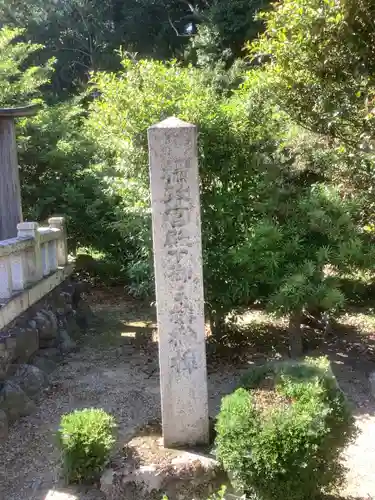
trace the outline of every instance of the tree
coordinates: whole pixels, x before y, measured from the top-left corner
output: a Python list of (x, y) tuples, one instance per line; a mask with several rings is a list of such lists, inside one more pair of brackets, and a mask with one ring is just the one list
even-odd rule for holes
[(199, 21), (196, 36), (192, 37), (190, 47), (190, 57), (202, 66), (213, 65), (219, 61), (224, 61), (227, 67), (231, 65), (236, 58), (242, 58), (245, 56), (244, 49), (246, 43), (255, 39), (264, 28), (263, 22), (255, 17), (259, 12), (268, 9), (270, 4), (269, 0), (233, 0), (229, 2), (224, 0), (212, 0), (204, 13), (204, 17)]
[(372, 151), (375, 128), (374, 98), (375, 94), (375, 33), (374, 26), (375, 4), (370, 0), (359, 0), (355, 3), (348, 0), (286, 0), (278, 4), (274, 4), (274, 9), (262, 16), (266, 23), (266, 30), (252, 46), (251, 50), (254, 58), (265, 63), (272, 91), (277, 101), (290, 116), (299, 123), (315, 132), (338, 139), (346, 145), (361, 150)]
[(53, 57), (57, 59), (56, 70), (53, 77), (53, 90), (59, 94), (68, 94), (80, 88), (88, 82), (92, 70), (119, 70), (120, 64), (119, 49), (140, 55), (144, 57), (169, 58), (183, 53), (182, 47), (189, 41), (184, 29), (198, 11), (198, 7), (193, 7), (188, 1), (156, 0), (82, 0), (34, 0), (30, 2), (20, 2), (16, 0), (0, 0), (0, 18), (3, 24), (18, 28), (28, 27), (24, 33), (24, 39), (45, 45), (45, 50), (38, 55), (37, 63)]
[(90, 71), (100, 68), (106, 68), (110, 69), (118, 66), (119, 59), (114, 52), (122, 43), (114, 21), (116, 2), (111, 0), (35, 0), (31, 2), (21, 3), (16, 0), (1, 0), (0, 5), (0, 17), (3, 23), (12, 26), (21, 28), (28, 27), (24, 32), (24, 38), (39, 44), (43, 44), (45, 48), (43, 52), (39, 53), (36, 62), (40, 63), (52, 57), (57, 59), (56, 69), (53, 79), (54, 90), (60, 93), (70, 91), (88, 80)]
[[(52, 57), (58, 59), (52, 81), (52, 91), (60, 96), (68, 95), (78, 90), (88, 82), (91, 71), (102, 70), (116, 71), (120, 69), (119, 49), (140, 58), (150, 57), (163, 60), (174, 58), (181, 60), (187, 59), (203, 63), (207, 59), (215, 61), (222, 59), (231, 64), (235, 58), (241, 55), (244, 42), (255, 37), (263, 23), (254, 21), (254, 13), (268, 4), (267, 0), (237, 0), (230, 2), (222, 0), (37, 0), (22, 3), (17, 0), (0, 0), (0, 19), (3, 24), (18, 28), (26, 28), (23, 40), (45, 45), (44, 51), (38, 54), (34, 62), (40, 64)], [(192, 39), (191, 48), (187, 49)]]
[(44, 85), (48, 83), (52, 72), (52, 66), (54, 62), (51, 58), (44, 66), (33, 66), (28, 64), (31, 56), (43, 48), (41, 45), (26, 43), (15, 43), (16, 39), (23, 34), (23, 30), (17, 29), (4, 28), (0, 30), (0, 105), (4, 107), (9, 106), (21, 106), (41, 98), (41, 90)]
[(232, 256), (232, 249), (243, 243), (250, 223), (255, 216), (256, 206), (269, 188), (277, 163), (277, 141), (280, 125), (264, 120), (269, 110), (264, 106), (254, 105), (240, 98), (234, 99), (218, 93), (205, 72), (191, 66), (185, 67), (174, 62), (166, 63), (146, 60), (138, 61), (127, 59), (123, 61), (124, 69), (119, 75), (100, 73), (94, 76), (92, 83), (101, 96), (91, 104), (87, 132), (98, 140), (102, 164), (112, 168), (113, 174), (108, 180), (112, 190), (120, 196), (122, 200), (118, 207), (118, 228), (125, 239), (136, 242), (139, 248), (134, 254), (133, 264), (128, 267), (128, 273), (139, 282), (153, 283), (150, 225), (147, 127), (167, 117), (173, 115), (198, 125), (201, 184), (205, 290), (208, 311), (214, 332), (220, 334), (225, 315), (234, 309), (247, 306), (253, 300), (248, 279)]
[(280, 172), (277, 193), (264, 201), (263, 215), (249, 230), (247, 240), (244, 245), (233, 250), (235, 256), (244, 273), (248, 273), (252, 280), (255, 296), (272, 312), (289, 317), (290, 352), (293, 358), (302, 355), (302, 344), (301, 327), (303, 312), (311, 310), (319, 310), (334, 314), (342, 308), (345, 300), (344, 294), (340, 287), (340, 276), (358, 266), (369, 267), (371, 262), (369, 249), (366, 245), (361, 229), (353, 216), (355, 212), (352, 202), (343, 201), (337, 189), (326, 184), (314, 183), (301, 189), (299, 174), (291, 169), (287, 174)]

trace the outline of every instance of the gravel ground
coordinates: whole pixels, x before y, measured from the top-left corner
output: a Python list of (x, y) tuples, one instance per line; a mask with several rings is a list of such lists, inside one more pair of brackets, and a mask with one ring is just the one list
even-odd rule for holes
[[(160, 415), (160, 400), (156, 345), (142, 351), (130, 337), (140, 329), (152, 329), (152, 320), (147, 320), (139, 314), (140, 318), (134, 323), (135, 311), (130, 309), (124, 316), (124, 306), (119, 305), (111, 308), (111, 322), (102, 324), (87, 335), (79, 352), (70, 355), (53, 375), (51, 386), (39, 397), (37, 413), (19, 421), (11, 428), (9, 438), (0, 448), (1, 463), (0, 468), (0, 500), (59, 500), (57, 492), (71, 494), (65, 500), (98, 500), (103, 498), (96, 489), (66, 490), (60, 476), (59, 457), (56, 449), (54, 434), (57, 430), (61, 415), (78, 408), (91, 407), (100, 407), (116, 416), (122, 441), (138, 427)], [(364, 354), (341, 352), (337, 345), (331, 345), (326, 348), (333, 362), (334, 369), (343, 389), (356, 406), (357, 421), (361, 432), (356, 441), (346, 452), (346, 458), (349, 469), (348, 476), (348, 486), (344, 493), (358, 499), (368, 499), (375, 495), (375, 404), (371, 399), (367, 379), (368, 373), (375, 369), (374, 364)], [(221, 364), (219, 370), (213, 366), (209, 373), (210, 413), (215, 414), (220, 403), (221, 396), (234, 388), (240, 375), (240, 369)], [(95, 307), (100, 317), (104, 304)]]

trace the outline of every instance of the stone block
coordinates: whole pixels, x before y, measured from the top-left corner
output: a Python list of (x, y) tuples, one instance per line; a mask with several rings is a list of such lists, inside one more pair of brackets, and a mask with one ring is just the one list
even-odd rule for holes
[(35, 404), (18, 385), (13, 381), (7, 380), (0, 392), (0, 410), (2, 410), (6, 413), (9, 423), (15, 422), (18, 418), (26, 416), (35, 411), (36, 407)]
[(44, 309), (40, 311), (50, 320), (50, 321), (53, 331), (53, 332), (57, 333), (58, 327), (58, 321), (56, 315), (50, 310), (46, 310)]
[(65, 354), (75, 351), (77, 349), (77, 345), (75, 341), (73, 341), (66, 330), (60, 330), (59, 333), (59, 343), (60, 341), (59, 347), (62, 353)]
[(49, 358), (44, 356), (36, 355), (30, 360), (30, 363), (38, 368), (43, 372), (49, 375), (50, 374), (57, 368), (57, 366), (56, 362)]
[(0, 443), (6, 440), (8, 436), (8, 419), (6, 413), (2, 410), (0, 410)]
[(375, 397), (375, 371), (370, 374), (369, 379), (370, 390), (373, 397), (374, 399)]
[(36, 354), (36, 356), (41, 357), (45, 357), (43, 358), (49, 359), (57, 363), (62, 360), (62, 355), (60, 349), (59, 349), (55, 347), (50, 347), (52, 348), (48, 348), (40, 349)]
[(193, 498), (197, 500), (205, 500), (222, 486), (228, 482), (228, 478), (213, 458), (200, 454), (190, 453), (182, 451), (173, 453), (170, 449), (163, 457), (153, 457), (154, 463), (144, 462), (142, 456), (142, 466), (136, 460), (132, 465), (126, 462), (122, 468), (108, 469), (103, 473), (100, 483), (101, 489), (107, 500), (122, 500), (126, 499), (153, 500), (160, 498), (165, 494), (171, 499), (191, 500)]
[(9, 367), (15, 358), (16, 348), (16, 343), (14, 339), (10, 337), (6, 338), (0, 338), (0, 382), (6, 379)]
[(37, 367), (32, 365), (24, 364), (19, 365), (13, 377), (13, 381), (25, 392), (27, 396), (32, 397), (39, 393), (42, 389), (48, 385), (48, 378), (46, 373), (42, 371)]
[(32, 355), (39, 349), (39, 335), (38, 330), (35, 326), (35, 328), (21, 328), (17, 333), (16, 341), (15, 358), (20, 363), (24, 363), (29, 360)]
[(53, 324), (49, 316), (39, 311), (34, 318), (35, 322), (36, 321), (39, 334), (39, 345), (41, 348), (46, 347), (52, 347), (56, 345), (56, 341), (58, 333), (57, 327), (57, 323)]

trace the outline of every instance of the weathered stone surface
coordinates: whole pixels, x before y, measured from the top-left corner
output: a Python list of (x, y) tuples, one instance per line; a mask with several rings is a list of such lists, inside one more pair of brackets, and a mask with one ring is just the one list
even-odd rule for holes
[(73, 351), (77, 349), (77, 345), (75, 341), (73, 341), (66, 330), (60, 330), (59, 335), (59, 339), (60, 343), (59, 345), (61, 352), (65, 354)]
[(75, 311), (74, 311), (70, 313), (65, 317), (65, 328), (62, 328), (66, 330), (67, 330), (70, 335), (75, 338), (81, 335), (82, 334), (82, 330), (81, 329), (78, 325), (76, 319)]
[(3, 410), (7, 414), (8, 420), (11, 423), (21, 417), (26, 416), (33, 412), (36, 408), (34, 403), (19, 386), (14, 381), (6, 380), (0, 394), (0, 410)]
[(121, 469), (107, 469), (101, 477), (101, 490), (105, 495), (107, 500), (158, 500), (165, 494), (171, 499), (188, 500), (206, 500), (208, 496), (221, 487), (227, 480), (227, 476), (221, 470), (217, 462), (212, 458), (199, 454), (184, 452), (180, 452), (173, 458), (164, 458), (161, 464), (134, 465), (131, 469), (127, 464)]
[(174, 118), (170, 118), (148, 129), (151, 184), (154, 260), (155, 266), (156, 297), (158, 316), (159, 349), (162, 408), (163, 436), (166, 446), (191, 445), (208, 442), (209, 432), (204, 310), (199, 186), (197, 152), (197, 131), (195, 126)]
[(8, 438), (8, 419), (6, 413), (2, 410), (0, 410), (0, 443)]
[(14, 375), (13, 379), (19, 386), (29, 397), (33, 397), (35, 395), (48, 385), (48, 378), (46, 374), (37, 367), (32, 365), (25, 364), (18, 366), (17, 370)]
[(8, 370), (12, 362), (15, 357), (16, 347), (16, 343), (15, 339), (11, 342), (6, 339), (0, 339), (0, 382), (4, 380), (7, 376)]
[(66, 292), (61, 292), (55, 297), (56, 312), (58, 316), (63, 316), (70, 313), (73, 309), (72, 304), (72, 299), (71, 294), (70, 294)]
[(76, 322), (79, 327), (83, 330), (85, 330), (90, 325), (94, 318), (94, 315), (90, 307), (85, 301), (81, 300), (78, 303), (76, 310)]
[(58, 331), (58, 321), (56, 315), (50, 310), (42, 310), (41, 312), (49, 319), (54, 333)]
[(22, 363), (26, 362), (39, 348), (39, 337), (38, 330), (35, 326), (35, 328), (22, 328), (17, 332), (16, 343), (15, 359)]
[[(7, 379), (10, 385), (2, 389), (0, 399), (2, 409), (11, 415), (8, 421), (13, 421), (20, 416), (29, 413), (29, 408), (33, 409), (33, 403), (28, 396), (33, 397), (46, 385), (47, 375), (53, 372), (65, 353), (75, 350), (77, 346), (71, 335), (78, 339), (82, 331), (77, 324), (75, 306), (73, 296), (77, 295), (76, 291), (80, 284), (69, 280), (61, 283), (61, 275), (67, 277), (71, 271), (66, 275), (56, 273), (50, 277), (45, 279), (18, 296), (11, 302), (6, 315), (2, 314), (0, 320), (0, 389)], [(19, 299), (25, 296), (26, 291), (29, 298), (30, 307), (26, 311)], [(91, 313), (89, 308), (85, 308), (82, 298), (80, 311), (83, 315)], [(14, 401), (15, 409), (10, 409)], [(17, 316), (18, 309), (22, 314)], [(0, 311), (4, 313), (4, 306)]]
[(40, 345), (44, 344), (46, 340), (47, 341), (54, 340), (57, 336), (57, 329), (51, 322), (49, 317), (44, 314), (40, 311), (39, 311), (34, 318), (36, 322), (39, 333)]
[(53, 360), (48, 358), (48, 357), (37, 355), (35, 355), (30, 361), (30, 363), (38, 368), (38, 369), (47, 374), (51, 374), (57, 367), (57, 365)]
[(39, 350), (36, 355), (39, 357), (42, 357), (47, 358), (57, 363), (61, 361), (63, 358), (61, 351), (57, 348), (45, 348)]
[(371, 393), (374, 398), (375, 398), (375, 372), (372, 372), (369, 377), (369, 381)]

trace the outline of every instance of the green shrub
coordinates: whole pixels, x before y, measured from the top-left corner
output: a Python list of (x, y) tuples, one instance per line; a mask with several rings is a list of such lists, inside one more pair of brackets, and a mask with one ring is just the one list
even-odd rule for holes
[(284, 362), (272, 364), (259, 368), (260, 377), (257, 368), (244, 380), (244, 386), (223, 399), (217, 425), (217, 455), (226, 470), (232, 474), (234, 480), (248, 495), (255, 494), (263, 500), (299, 500), (316, 498), (324, 490), (332, 488), (343, 482), (344, 469), (340, 461), (340, 453), (355, 435), (354, 421), (344, 395), (338, 386), (326, 358), (307, 359), (301, 363)]
[(107, 461), (111, 450), (115, 441), (114, 436), (115, 423), (114, 418), (101, 409), (84, 409), (75, 411), (62, 417), (58, 433), (59, 443), (62, 454), (65, 475), (68, 482), (83, 482), (95, 480), (101, 472)]
[(98, 146), (98, 166), (108, 172), (106, 179), (112, 193), (120, 198), (115, 214), (116, 220), (112, 226), (119, 234), (124, 253), (131, 244), (132, 256), (124, 265), (129, 283), (129, 291), (136, 296), (143, 296), (153, 291), (153, 273), (147, 132), (148, 127), (169, 116), (174, 116), (197, 125), (199, 130), (199, 152), (205, 293), (210, 319), (215, 317), (222, 321), (227, 313), (252, 301), (253, 280), (250, 273), (244, 273), (231, 254), (231, 250), (245, 240), (247, 231), (273, 184), (275, 169), (279, 170), (279, 158), (277, 154), (278, 138), (285, 121), (273, 120), (266, 105), (257, 98), (249, 99), (243, 94), (219, 92), (211, 74), (190, 66), (182, 66), (176, 63), (145, 60), (137, 61), (127, 58), (123, 62), (123, 70), (117, 74), (95, 73), (91, 81), (100, 96), (92, 101), (86, 123), (86, 136)]

